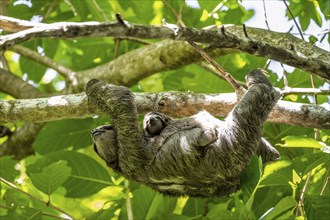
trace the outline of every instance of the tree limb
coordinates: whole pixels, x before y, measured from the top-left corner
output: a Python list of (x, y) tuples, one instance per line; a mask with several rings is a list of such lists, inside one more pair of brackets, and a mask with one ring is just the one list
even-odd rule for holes
[[(265, 57), (271, 59), (311, 72), (330, 82), (330, 54), (326, 51), (314, 46), (291, 35), (286, 33), (281, 33), (255, 28), (245, 28), (245, 32), (241, 26), (231, 26), (218, 28), (204, 29), (199, 29), (182, 27), (178, 29), (177, 33), (174, 33), (172, 29), (164, 26), (155, 26), (134, 24), (124, 25), (120, 23), (80, 22), (82, 23), (66, 22), (59, 22), (61, 23), (45, 24), (15, 33), (3, 36), (0, 40), (0, 52), (19, 43), (39, 38), (67, 38), (90, 37), (102, 37), (106, 36), (121, 37), (134, 37), (148, 39), (156, 39), (154, 38), (167, 39), (165, 38), (208, 44), (215, 48), (230, 48), (235, 49), (255, 55)], [(9, 18), (4, 16), (0, 16), (0, 21)]]
[[(21, 121), (37, 122), (48, 121), (72, 118), (85, 118), (90, 117), (96, 114), (103, 114), (97, 111), (93, 106), (89, 106), (87, 100), (85, 93), (81, 93), (74, 95), (70, 95), (56, 96), (48, 98), (44, 98), (24, 100), (18, 100), (0, 101), (0, 123), (16, 122)], [(219, 94), (202, 94), (175, 92), (165, 92), (161, 93), (135, 93), (135, 100), (139, 113), (143, 114), (150, 111), (159, 111), (172, 116), (189, 116), (194, 114), (203, 109), (209, 111), (212, 115), (219, 116), (225, 116), (233, 107), (236, 103), (236, 97), (235, 93)], [(268, 118), (270, 122), (287, 124), (297, 126), (324, 129), (330, 129), (330, 111), (320, 106), (284, 101), (279, 101)]]

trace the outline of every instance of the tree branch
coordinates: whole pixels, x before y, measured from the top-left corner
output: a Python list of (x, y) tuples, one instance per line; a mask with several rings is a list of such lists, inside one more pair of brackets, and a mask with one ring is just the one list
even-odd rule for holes
[[(130, 24), (126, 26), (119, 23), (81, 22), (82, 23), (66, 22), (39, 25), (36, 27), (21, 31), (16, 33), (3, 36), (0, 40), (0, 52), (19, 43), (39, 38), (67, 38), (90, 37), (102, 37), (106, 36), (121, 37), (134, 37), (148, 39), (153, 39), (157, 38), (164, 39), (172, 39), (209, 44), (216, 48), (232, 48), (255, 55), (265, 57), (271, 59), (311, 72), (330, 82), (330, 54), (326, 51), (314, 46), (291, 35), (286, 33), (281, 33), (255, 28), (246, 28), (244, 33), (242, 26), (231, 26), (218, 28), (204, 29), (199, 29), (182, 27), (178, 29), (177, 33), (174, 33), (172, 29), (164, 26), (157, 26)], [(4, 20), (8, 20), (8, 17), (0, 16), (0, 21)], [(0, 28), (4, 28), (2, 24), (0, 24)]]
[[(22, 121), (36, 122), (58, 120), (72, 118), (85, 118), (90, 117), (96, 114), (103, 114), (97, 111), (93, 106), (89, 106), (87, 100), (85, 93), (81, 93), (74, 95), (67, 95), (44, 98), (24, 100), (20, 100), (0, 101), (0, 123), (4, 123)], [(150, 111), (159, 111), (172, 116), (189, 116), (198, 112), (202, 109), (209, 111), (212, 115), (219, 116), (226, 116), (229, 111), (233, 108), (236, 103), (236, 97), (235, 93), (219, 94), (202, 94), (175, 92), (165, 92), (163, 93), (135, 93), (135, 100), (139, 113), (143, 114)], [(320, 106), (284, 101), (279, 101), (268, 118), (268, 122), (280, 123), (305, 127), (325, 129), (330, 129), (330, 111)]]

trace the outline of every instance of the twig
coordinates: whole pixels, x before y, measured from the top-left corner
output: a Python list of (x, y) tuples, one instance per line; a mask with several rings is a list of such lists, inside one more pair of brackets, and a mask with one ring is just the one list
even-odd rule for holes
[(11, 50), (24, 56), (31, 59), (36, 61), (55, 70), (69, 81), (70, 85), (75, 86), (77, 85), (77, 81), (76, 76), (75, 78), (76, 73), (70, 69), (63, 66), (53, 61), (53, 60), (46, 56), (42, 56), (36, 52), (22, 46), (16, 45), (17, 46), (13, 46), (10, 50)]
[(99, 5), (96, 0), (92, 0), (93, 3), (97, 9), (101, 14), (105, 20), (105, 21), (109, 21), (108, 17), (107, 16), (100, 6)]
[(320, 193), (320, 195), (323, 195), (324, 191), (328, 188), (327, 187), (329, 180), (330, 177), (328, 176), (329, 172), (329, 170), (328, 170), (326, 175), (326, 179), (325, 179), (322, 189)]
[(289, 86), (287, 78), (287, 75), (285, 74), (287, 74), (285, 69), (283, 63), (280, 63), (281, 66), (283, 71), (283, 76), (284, 86), (287, 87)]
[(59, 1), (53, 1), (45, 14), (42, 19), (42, 21), (48, 20), (47, 19), (48, 17), (51, 13), (55, 6), (56, 5), (60, 3)]
[(301, 29), (300, 28), (291, 10), (286, 2), (286, 0), (283, 0), (284, 3), (286, 7), (294, 22), (299, 32), (302, 39), (305, 40)]
[(0, 181), (4, 183), (15, 190), (20, 192), (40, 202), (66, 215), (72, 219), (74, 219), (71, 215), (67, 213), (58, 207), (53, 205), (53, 204), (46, 202), (39, 198), (29, 193), (28, 193), (17, 187), (12, 183), (1, 177), (0, 176)]
[(138, 43), (144, 45), (149, 45), (152, 44), (148, 42), (140, 39), (139, 38), (131, 37), (117, 37), (114, 39), (126, 40)]
[(121, 15), (119, 14), (121, 13), (116, 13), (116, 16), (117, 22), (125, 27), (130, 28), (130, 24), (122, 19)]
[[(241, 88), (240, 86), (231, 75), (227, 72), (211, 57), (201, 48), (195, 43), (193, 42), (189, 42), (203, 58), (213, 66), (214, 66), (217, 71), (221, 74), (223, 78), (227, 80), (227, 82), (231, 84), (235, 91), (239, 90)], [(219, 77), (221, 77), (220, 75)]]
[(75, 8), (70, 1), (71, 0), (64, 0), (64, 1), (70, 8), (74, 16), (77, 16), (78, 14)]
[(114, 48), (115, 46), (114, 51), (114, 59), (115, 59), (119, 56), (119, 52), (121, 39), (115, 38), (114, 41)]
[[(213, 74), (221, 78), (221, 79), (225, 79), (224, 78), (221, 74), (220, 76), (218, 72), (212, 65), (210, 65), (204, 62), (200, 62), (198, 63), (197, 64), (197, 65), (208, 71)], [(247, 87), (245, 83), (240, 81), (236, 81), (239, 85), (247, 89)]]
[(280, 90), (280, 93), (284, 95), (295, 94), (315, 94), (326, 95), (330, 95), (330, 90), (324, 90), (316, 88), (295, 88), (285, 87), (285, 88)]
[(270, 30), (270, 28), (268, 22), (266, 8), (265, 4), (265, 0), (263, 0), (263, 4), (264, 14), (265, 22), (268, 30)]

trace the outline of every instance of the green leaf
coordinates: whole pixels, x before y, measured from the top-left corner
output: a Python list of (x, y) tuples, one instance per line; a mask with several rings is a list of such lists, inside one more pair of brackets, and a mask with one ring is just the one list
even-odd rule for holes
[(4, 216), (1, 216), (1, 220), (9, 220), (18, 219), (35, 220), (39, 220), (43, 219), (42, 212), (42, 211), (24, 206), (20, 206), (22, 207), (19, 207), (9, 214)]
[(227, 204), (223, 203), (219, 204), (218, 204), (214, 206), (213, 206), (207, 214), (207, 218), (210, 219), (222, 219), (231, 220), (235, 220), (239, 219), (238, 213), (227, 210)]
[(174, 209), (176, 204), (176, 198), (166, 197), (158, 193), (147, 187), (142, 186), (142, 187), (134, 192), (132, 201), (133, 213), (135, 219), (147, 219), (145, 220), (156, 218), (154, 217), (161, 218), (161, 216), (166, 215), (169, 213), (173, 212)]
[(329, 219), (330, 213), (330, 197), (328, 196), (316, 196), (306, 194), (304, 201), (304, 206), (307, 218), (308, 219), (326, 220)]
[(113, 219), (111, 218), (115, 217), (115, 212), (118, 208), (119, 207), (115, 204), (113, 205), (111, 205), (111, 207), (107, 209), (102, 209), (94, 213), (90, 216), (87, 217), (86, 220), (96, 220)]
[(249, 164), (243, 171), (241, 174), (241, 188), (243, 192), (243, 200), (246, 204), (246, 208), (250, 211), (253, 202), (254, 194), (258, 186), (262, 173), (262, 162), (260, 158), (256, 156), (254, 156)]
[(320, 153), (315, 153), (307, 155), (304, 155), (300, 157), (293, 159), (292, 164), (293, 162), (293, 167), (297, 173), (301, 176), (303, 176), (305, 175), (310, 171), (320, 165), (325, 163), (329, 163), (330, 162), (330, 158), (329, 155), (319, 152)]
[(309, 41), (313, 46), (318, 40), (318, 38), (316, 36), (312, 35), (310, 36), (309, 37)]
[(260, 182), (260, 186), (265, 186), (284, 185), (288, 185), (291, 180), (292, 182), (292, 166), (291, 162), (282, 160), (284, 161), (278, 161), (271, 164), (269, 164), (265, 167), (263, 176), (262, 177)]
[(284, 219), (283, 216), (283, 214), (285, 214), (289, 211), (292, 215), (294, 210), (297, 205), (297, 202), (290, 196), (286, 196), (288, 197), (285, 197), (280, 201), (277, 203), (275, 207), (273, 207), (263, 215), (260, 219)]
[(108, 186), (113, 184), (107, 171), (93, 159), (83, 154), (71, 151), (62, 151), (58, 152), (55, 152), (45, 155), (46, 159), (53, 162), (53, 161), (64, 160), (68, 162), (68, 166), (72, 167), (72, 172), (69, 178), (63, 185), (67, 189), (66, 197), (78, 198), (94, 194), (100, 190)]
[(330, 19), (330, 5), (328, 0), (318, 0), (319, 6), (319, 8), (325, 17), (326, 19)]
[(204, 199), (193, 198), (189, 198), (186, 203), (182, 211), (182, 214), (186, 216), (192, 217), (201, 216), (204, 211), (206, 203), (206, 200)]
[(201, 10), (205, 9), (208, 12), (210, 12), (217, 6), (222, 2), (220, 1), (216, 1), (202, 0), (198, 0), (199, 6), (200, 4), (200, 8)]
[(304, 136), (287, 136), (282, 139), (283, 142), (284, 140), (285, 144), (278, 144), (282, 147), (296, 147), (313, 148), (321, 148), (325, 147), (324, 145), (312, 138), (308, 138)]
[(19, 171), (15, 169), (15, 166), (18, 162), (14, 160), (9, 156), (5, 156), (0, 158), (0, 176), (5, 179), (11, 182), (18, 176), (20, 172)]
[(42, 169), (42, 172), (34, 173), (32, 172), (30, 175), (33, 185), (41, 191), (48, 195), (50, 195), (68, 179), (71, 173), (71, 168), (67, 166), (67, 162), (61, 160), (59, 161), (51, 164), (47, 166)]
[(94, 124), (92, 119), (87, 119), (83, 120), (65, 120), (47, 123), (47, 124), (38, 135), (34, 143), (33, 142), (33, 147), (35, 151), (41, 154), (44, 154), (65, 149), (66, 148), (73, 147), (74, 149), (78, 149), (86, 147), (92, 144), (92, 140), (90, 135), (90, 131), (94, 128)]

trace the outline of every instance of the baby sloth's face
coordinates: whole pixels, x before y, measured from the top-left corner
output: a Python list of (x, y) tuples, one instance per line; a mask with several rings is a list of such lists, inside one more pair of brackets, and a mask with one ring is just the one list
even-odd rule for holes
[(149, 137), (157, 135), (159, 135), (164, 128), (165, 128), (170, 119), (169, 117), (161, 113), (155, 112), (150, 112), (145, 115), (143, 122), (143, 127), (145, 135)]

